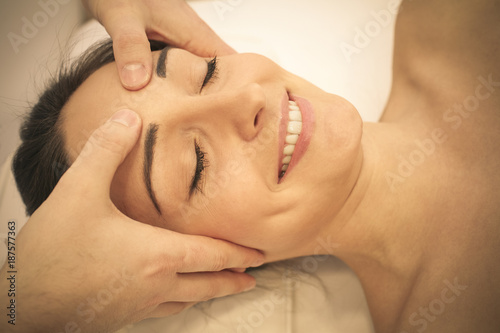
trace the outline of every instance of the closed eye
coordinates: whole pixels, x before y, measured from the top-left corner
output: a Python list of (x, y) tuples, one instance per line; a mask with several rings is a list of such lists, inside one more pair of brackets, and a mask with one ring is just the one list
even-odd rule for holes
[(195, 170), (193, 175), (189, 192), (190, 198), (196, 190), (202, 193), (201, 181), (203, 180), (205, 168), (209, 166), (208, 161), (205, 156), (206, 154), (202, 149), (196, 140), (194, 142), (195, 149), (196, 159), (197, 160)]
[(217, 64), (217, 57), (214, 57), (214, 58), (207, 62), (207, 72), (203, 82), (201, 86), (200, 93), (206, 85), (212, 81), (217, 78), (218, 67)]

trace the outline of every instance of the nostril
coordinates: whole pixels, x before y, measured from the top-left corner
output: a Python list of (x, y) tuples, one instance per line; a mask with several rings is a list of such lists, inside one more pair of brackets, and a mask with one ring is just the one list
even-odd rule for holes
[(257, 127), (259, 119), (260, 111), (256, 114), (254, 121), (254, 127)]

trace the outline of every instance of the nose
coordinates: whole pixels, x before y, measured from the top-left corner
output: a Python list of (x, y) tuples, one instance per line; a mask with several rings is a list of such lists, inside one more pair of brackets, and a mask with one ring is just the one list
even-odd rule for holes
[(256, 83), (251, 83), (233, 90), (224, 102), (225, 106), (220, 108), (219, 111), (225, 122), (229, 122), (229, 126), (234, 129), (241, 138), (246, 141), (251, 141), (257, 136), (264, 125), (262, 117), (266, 104), (266, 96), (262, 86)]

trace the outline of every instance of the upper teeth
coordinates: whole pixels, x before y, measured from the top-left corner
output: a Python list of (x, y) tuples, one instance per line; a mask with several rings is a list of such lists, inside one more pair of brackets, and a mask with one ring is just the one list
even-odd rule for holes
[(287, 127), (287, 131), (285, 141), (285, 145), (283, 150), (283, 154), (282, 167), (280, 177), (282, 177), (285, 173), (291, 160), (295, 147), (297, 141), (302, 129), (302, 118), (300, 110), (296, 103), (293, 101), (289, 101), (289, 119)]

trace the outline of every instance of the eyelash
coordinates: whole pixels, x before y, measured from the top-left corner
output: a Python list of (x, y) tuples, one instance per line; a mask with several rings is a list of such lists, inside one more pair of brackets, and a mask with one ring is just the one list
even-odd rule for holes
[[(206, 153), (202, 149), (196, 139), (194, 142), (195, 150), (197, 161), (194, 175), (192, 181), (190, 192), (190, 196), (196, 191), (203, 193), (200, 185), (204, 175), (205, 168), (209, 166), (208, 161), (205, 157)], [(206, 85), (216, 79), (218, 70), (217, 61), (217, 57), (215, 57), (207, 62), (207, 72), (203, 82), (201, 86), (200, 93)]]
[(200, 93), (206, 85), (211, 82), (213, 82), (213, 80), (217, 78), (218, 67), (217, 64), (217, 57), (214, 57), (214, 58), (207, 62), (207, 72), (203, 82), (201, 86)]
[(200, 185), (202, 178), (203, 180), (204, 172), (205, 168), (209, 166), (208, 161), (205, 157), (206, 153), (202, 149), (196, 140), (194, 142), (195, 150), (197, 161), (195, 171), (192, 182), (190, 190), (190, 197), (194, 192), (195, 190), (203, 193)]

